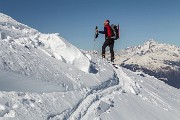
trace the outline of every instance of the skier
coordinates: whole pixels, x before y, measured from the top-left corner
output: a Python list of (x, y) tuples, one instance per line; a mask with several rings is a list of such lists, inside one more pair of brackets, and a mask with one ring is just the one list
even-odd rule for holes
[(114, 46), (114, 42), (115, 42), (113, 38), (111, 38), (112, 36), (112, 32), (110, 24), (109, 26), (110, 21), (109, 20), (105, 20), (104, 23), (104, 31), (100, 31), (96, 30), (97, 33), (105, 34), (105, 41), (102, 47), (102, 58), (105, 58), (105, 50), (108, 45), (110, 48), (111, 58), (111, 62), (114, 62), (114, 58), (115, 60), (114, 55), (114, 49), (113, 51)]

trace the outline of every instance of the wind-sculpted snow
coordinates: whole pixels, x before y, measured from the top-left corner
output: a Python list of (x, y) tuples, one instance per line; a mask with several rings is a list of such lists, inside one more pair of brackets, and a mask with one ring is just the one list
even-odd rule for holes
[[(43, 34), (34, 29), (31, 28), (26, 25), (20, 23), (16, 21), (10, 17), (1, 13), (0, 14), (0, 29), (1, 38), (0, 39), (4, 39), (8, 41), (14, 41), (18, 44), (28, 48), (36, 48), (41, 47), (45, 53), (46, 53), (52, 57), (53, 57), (66, 63), (67, 63), (71, 64), (80, 69), (83, 71), (88, 73), (90, 70), (90, 60), (77, 48), (68, 42), (57, 34)], [(6, 36), (5, 37), (1, 37), (2, 36)]]
[(29, 27), (26, 25), (20, 23), (8, 16), (4, 14), (0, 13), (0, 32), (1, 32), (5, 33), (6, 37), (17, 38), (33, 35), (37, 33), (38, 31), (34, 29)]
[(54, 34), (46, 35), (48, 34), (40, 34), (38, 40), (42, 43), (44, 48), (55, 58), (60, 60), (66, 63), (67, 63), (71, 64), (80, 69), (83, 71), (88, 72), (90, 71), (90, 61), (86, 55), (85, 55), (77, 48), (66, 41), (65, 39)]

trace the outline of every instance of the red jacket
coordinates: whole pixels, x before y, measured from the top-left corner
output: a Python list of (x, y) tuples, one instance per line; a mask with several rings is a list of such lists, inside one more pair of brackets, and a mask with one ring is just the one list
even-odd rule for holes
[(112, 37), (112, 34), (110, 25), (107, 25), (104, 27), (104, 31), (99, 31), (99, 33), (104, 34), (105, 34), (105, 38), (108, 38)]

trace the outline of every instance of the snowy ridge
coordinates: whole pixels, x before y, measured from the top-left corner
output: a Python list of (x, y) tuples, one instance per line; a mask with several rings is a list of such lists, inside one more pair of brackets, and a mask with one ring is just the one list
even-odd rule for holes
[(29, 27), (26, 25), (22, 24), (11, 18), (11, 17), (6, 15), (2, 13), (0, 13), (0, 33), (1, 31), (6, 34), (6, 36), (14, 38), (16, 38), (28, 36), (36, 34), (38, 31)]
[[(74, 46), (66, 41), (65, 39), (61, 37), (57, 34), (43, 34), (34, 29), (31, 28), (16, 21), (10, 17), (6, 15), (1, 13), (0, 16), (0, 31), (1, 35), (0, 39), (2, 39), (2, 38), (10, 43), (14, 41), (18, 44), (30, 49), (31, 48), (37, 48), (41, 47), (43, 49), (42, 51), (51, 56), (66, 63), (67, 63), (71, 64), (85, 72), (89, 72), (90, 68), (90, 62), (88, 58), (78, 49)], [(6, 37), (1, 37), (4, 36)]]
[(118, 78), (119, 78), (123, 79), (121, 80), (122, 82), (121, 87), (122, 85), (122, 91), (125, 92), (132, 93), (138, 95), (140, 92), (141, 86), (130, 78), (125, 72), (123, 72), (122, 68), (119, 67), (117, 74), (118, 72)]

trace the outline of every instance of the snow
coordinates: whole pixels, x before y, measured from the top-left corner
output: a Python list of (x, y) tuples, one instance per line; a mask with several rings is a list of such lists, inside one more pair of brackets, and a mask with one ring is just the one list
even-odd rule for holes
[(6, 15), (1, 13), (0, 16), (0, 32), (3, 31), (3, 34), (9, 38), (6, 40), (12, 42), (13, 41), (20, 45), (24, 46), (28, 48), (34, 48), (38, 47), (42, 48), (45, 53), (48, 53), (53, 57), (66, 63), (67, 63), (71, 64), (85, 72), (89, 72), (90, 68), (90, 62), (88, 58), (77, 48), (69, 43), (63, 38), (61, 37), (57, 34), (43, 34), (34, 29), (31, 28), (26, 25), (20, 23), (16, 21), (10, 17)]
[(68, 63), (74, 65), (76, 67), (81, 69), (82, 71), (89, 72), (90, 62), (87, 56), (85, 55), (78, 49), (74, 46), (67, 42), (64, 38), (60, 37), (55, 34), (45, 35), (47, 34), (41, 34), (38, 39), (43, 43), (45, 48), (50, 49), (49, 51), (51, 52), (52, 56), (53, 56), (57, 59), (59, 59), (65, 62), (66, 63)]
[[(82, 120), (87, 120), (85, 119), (92, 120), (96, 119), (105, 120), (111, 120), (109, 119), (117, 120), (121, 119), (126, 120), (145, 120), (143, 119), (149, 120), (153, 119), (166, 120), (172, 119), (175, 120), (180, 118), (179, 113), (179, 105), (178, 100), (180, 96), (178, 94), (179, 90), (173, 88), (160, 81), (156, 80), (156, 78), (150, 76), (144, 77), (140, 76), (139, 73), (134, 73), (128, 70), (123, 68), (121, 72), (125, 72), (133, 81), (137, 83), (141, 86), (140, 91), (137, 95), (130, 94), (122, 92), (122, 90), (117, 90), (110, 94), (108, 94), (97, 101), (93, 103), (93, 104), (89, 109), (89, 113), (88, 111)], [(124, 77), (122, 78), (124, 79), (128, 79), (130, 78)], [(102, 101), (104, 105), (102, 107)], [(103, 102), (105, 101), (106, 103)]]
[(3, 91), (5, 91), (10, 92), (15, 90), (16, 91), (22, 92), (20, 91), (27, 92), (32, 92), (41, 93), (46, 92), (46, 93), (50, 92), (61, 91), (66, 91), (66, 87), (62, 85), (58, 85), (54, 83), (50, 84), (47, 82), (39, 80), (34, 79), (30, 77), (28, 77), (24, 75), (16, 74), (12, 72), (9, 72), (0, 70), (0, 77), (1, 75), (0, 84), (1, 82), (0, 86), (0, 90)]
[[(127, 56), (127, 57), (131, 57), (129, 55), (133, 56), (133, 58), (128, 60), (130, 61), (129, 62), (133, 63), (133, 60), (135, 60), (134, 63), (138, 62), (139, 65), (140, 63), (141, 60), (143, 60), (141, 61), (145, 63), (141, 63), (141, 64), (145, 66), (146, 65), (150, 65), (148, 64), (146, 63), (149, 62), (156, 65), (151, 65), (151, 66), (155, 68), (159, 68), (161, 66), (168, 66), (161, 61), (163, 61), (167, 60), (172, 61), (178, 61), (180, 60), (179, 55), (180, 57), (180, 53), (177, 51), (180, 51), (180, 48), (172, 45), (165, 44), (161, 44), (151, 40), (151, 41), (146, 42), (145, 44), (141, 46), (135, 47), (132, 48), (127, 50), (128, 55)], [(137, 58), (142, 59), (140, 60)], [(140, 56), (142, 57), (139, 57)]]
[(0, 32), (0, 40), (5, 39), (6, 38), (4, 33), (2, 32)]
[(170, 86), (154, 77), (147, 74), (141, 71), (134, 72), (117, 65), (117, 69), (106, 60), (101, 58), (93, 52), (80, 50), (71, 44), (66, 40), (57, 34), (44, 34), (37, 31), (12, 19), (11, 17), (0, 13), (0, 31), (6, 34), (6, 38), (0, 41), (0, 119), (5, 120), (87, 120), (117, 120), (121, 119), (126, 120), (179, 120), (180, 118), (179, 111), (180, 113), (180, 90)]

